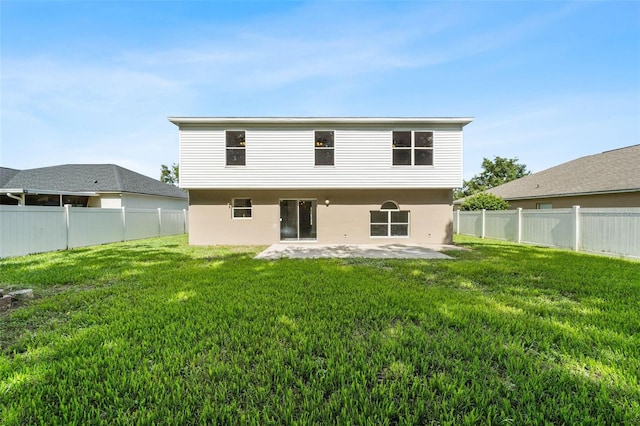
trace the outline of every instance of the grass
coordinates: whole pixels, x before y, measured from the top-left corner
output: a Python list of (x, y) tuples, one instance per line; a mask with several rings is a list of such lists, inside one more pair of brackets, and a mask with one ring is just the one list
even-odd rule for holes
[(0, 260), (0, 289), (33, 288), (37, 298), (14, 310), (0, 314), (0, 424), (469, 424), (640, 424), (640, 263), (568, 252), (462, 237), (456, 241), (471, 250), (449, 253), (458, 259), (450, 261), (341, 259), (254, 261), (259, 247), (189, 247), (183, 235)]

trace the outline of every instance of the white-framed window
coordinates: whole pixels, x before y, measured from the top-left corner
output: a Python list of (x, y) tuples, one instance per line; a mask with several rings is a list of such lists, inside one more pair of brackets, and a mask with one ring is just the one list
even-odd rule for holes
[(236, 198), (232, 200), (232, 219), (248, 219), (252, 218), (252, 200), (249, 198)]
[(334, 131), (314, 131), (315, 163), (316, 166), (334, 166)]
[(392, 131), (392, 138), (393, 165), (433, 165), (433, 151), (434, 147), (433, 140), (433, 131), (406, 131)]
[(387, 201), (381, 205), (380, 210), (374, 210), (370, 211), (370, 237), (374, 238), (409, 237), (409, 211), (400, 210), (398, 204), (392, 201)]
[(231, 166), (244, 166), (246, 163), (246, 146), (245, 131), (230, 131), (226, 131), (226, 165)]

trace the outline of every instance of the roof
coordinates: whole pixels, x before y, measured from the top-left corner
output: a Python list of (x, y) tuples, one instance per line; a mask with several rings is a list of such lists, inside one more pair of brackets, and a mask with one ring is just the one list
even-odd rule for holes
[(474, 119), (467, 117), (168, 117), (169, 121), (177, 125), (186, 124), (228, 124), (243, 125), (261, 124), (312, 125), (343, 124), (370, 125), (391, 124), (396, 125), (400, 124), (404, 125), (445, 124), (457, 124), (463, 126), (470, 123)]
[(517, 179), (486, 191), (508, 200), (554, 197), (640, 191), (640, 144), (638, 144), (576, 159), (542, 171)]
[(187, 199), (187, 194), (178, 188), (113, 164), (69, 164), (34, 169), (20, 170), (5, 168), (0, 168), (0, 189), (7, 190), (46, 191), (60, 193), (75, 193), (80, 192), (103, 193), (127, 193), (160, 196)]
[(2, 167), (0, 167), (0, 188), (3, 188), (7, 186), (6, 183), (8, 183), (14, 176), (20, 172), (20, 170)]

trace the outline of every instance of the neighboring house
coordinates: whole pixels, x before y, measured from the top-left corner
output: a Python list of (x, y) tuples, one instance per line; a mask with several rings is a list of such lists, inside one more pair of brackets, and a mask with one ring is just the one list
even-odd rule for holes
[(640, 145), (634, 145), (576, 159), (542, 171), (515, 180), (486, 191), (500, 196), (510, 203), (510, 208), (538, 209), (543, 208), (569, 208), (575, 205), (583, 207), (640, 207)]
[(198, 245), (219, 244), (270, 244), (282, 241), (315, 241), (319, 243), (405, 243), (436, 244), (452, 242), (452, 190), (462, 183), (462, 129), (472, 118), (173, 118), (169, 121), (179, 126), (180, 152), (180, 186), (190, 192), (190, 243)]
[(54, 206), (70, 205), (80, 207), (117, 208), (123, 207), (136, 208), (184, 209), (188, 207), (188, 195), (178, 188), (113, 164), (71, 164), (23, 170), (19, 170), (0, 167), (0, 204)]

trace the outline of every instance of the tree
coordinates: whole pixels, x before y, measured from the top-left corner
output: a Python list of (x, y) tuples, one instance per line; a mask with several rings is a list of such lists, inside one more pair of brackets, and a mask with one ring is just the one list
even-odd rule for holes
[(469, 196), (511, 181), (530, 174), (525, 165), (518, 163), (518, 158), (509, 159), (497, 156), (496, 155), (492, 161), (487, 158), (483, 158), (482, 167), (482, 172), (478, 175), (473, 176), (470, 180), (463, 182), (463, 187), (454, 191), (454, 198), (457, 199)]
[(161, 166), (161, 173), (160, 180), (165, 183), (174, 185), (178, 185), (179, 181), (179, 164), (174, 163), (169, 167), (163, 163)]
[(486, 209), (487, 210), (506, 210), (509, 208), (509, 204), (502, 197), (489, 193), (483, 192), (471, 196), (465, 199), (460, 208), (460, 209), (465, 211)]

